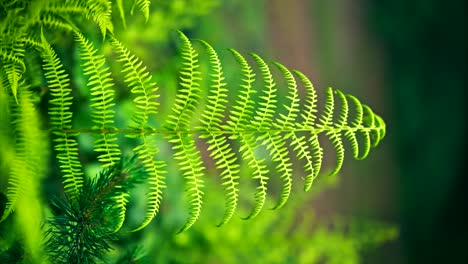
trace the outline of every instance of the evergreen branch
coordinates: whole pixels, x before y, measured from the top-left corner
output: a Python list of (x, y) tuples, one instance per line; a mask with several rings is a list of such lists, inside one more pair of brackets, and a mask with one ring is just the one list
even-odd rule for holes
[(116, 203), (116, 199), (121, 199), (121, 197), (127, 197), (129, 192), (135, 185), (143, 182), (147, 177), (146, 172), (142, 171), (135, 157), (130, 159), (122, 159), (113, 165), (102, 170), (94, 180), (86, 180), (78, 197), (78, 203), (69, 203), (58, 198), (52, 202), (57, 209), (55, 210), (61, 213), (49, 221), (50, 227), (47, 232), (48, 234), (47, 246), (49, 251), (53, 258), (55, 263), (96, 263), (111, 248), (109, 243), (115, 239), (114, 233), (116, 228), (120, 223), (119, 218), (114, 218), (122, 211)]

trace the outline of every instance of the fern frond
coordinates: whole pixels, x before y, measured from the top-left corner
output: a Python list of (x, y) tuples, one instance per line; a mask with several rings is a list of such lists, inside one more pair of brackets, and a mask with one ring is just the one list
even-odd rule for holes
[(198, 55), (188, 38), (181, 32), (177, 31), (179, 37), (182, 42), (181, 50), (182, 62), (183, 66), (180, 71), (180, 83), (181, 88), (176, 97), (174, 105), (172, 109), (172, 114), (168, 116), (167, 124), (167, 128), (171, 130), (177, 131), (184, 128), (188, 128), (197, 103), (200, 97), (199, 93), (200, 89), (200, 80), (201, 80), (198, 61)]
[(261, 57), (254, 53), (250, 53), (250, 56), (254, 59), (258, 66), (265, 86), (263, 90), (263, 95), (259, 96), (260, 100), (258, 109), (256, 109), (257, 113), (252, 121), (251, 127), (254, 129), (264, 129), (268, 128), (272, 125), (273, 117), (276, 107), (276, 94), (277, 90), (271, 73), (269, 67)]
[(62, 1), (56, 0), (58, 1), (50, 1), (42, 10), (44, 14), (70, 14), (88, 16), (89, 11), (87, 10), (86, 5), (81, 0), (77, 1), (67, 1), (65, 5)]
[(309, 78), (302, 73), (296, 70), (292, 70), (294, 74), (299, 77), (305, 88), (306, 92), (306, 102), (305, 109), (301, 115), (303, 119), (303, 123), (300, 127), (307, 128), (311, 128), (314, 126), (316, 117), (316, 113), (318, 112), (317, 107), (317, 96), (315, 88), (314, 88), (312, 83)]
[(335, 107), (334, 106), (335, 102), (332, 88), (328, 88), (326, 91), (326, 99), (324, 112), (322, 114), (319, 119), (320, 125), (319, 123), (318, 127), (324, 129), (330, 128), (333, 124), (332, 124), (334, 112)]
[(314, 168), (315, 162), (311, 153), (308, 147), (306, 139), (304, 136), (299, 136), (295, 133), (291, 133), (291, 146), (296, 153), (298, 160), (305, 160), (306, 164), (304, 170), (308, 174), (305, 176), (304, 189), (306, 191), (308, 191), (312, 185), (313, 182), (318, 174), (318, 171)]
[(49, 13), (45, 13), (45, 14), (35, 20), (33, 23), (38, 25), (39, 26), (49, 28), (55, 30), (59, 30), (67, 32), (72, 32), (70, 31), (76, 30), (76, 28), (66, 21), (65, 21), (61, 18)]
[(96, 22), (99, 27), (104, 39), (107, 31), (113, 32), (112, 11), (112, 2), (108, 0), (87, 0), (85, 7), (88, 11), (88, 16), (91, 16), (94, 21)]
[(254, 103), (251, 96), (257, 92), (252, 88), (252, 84), (255, 80), (255, 74), (250, 66), (247, 61), (240, 53), (233, 49), (229, 49), (239, 64), (241, 68), (242, 79), (242, 83), (240, 86), (241, 89), (239, 93), (238, 97), (229, 115), (230, 119), (224, 129), (236, 131), (240, 128), (244, 128), (248, 126), (248, 121), (253, 115)]
[(341, 133), (340, 132), (336, 132), (332, 130), (333, 131), (326, 132), (326, 135), (329, 139), (335, 149), (336, 155), (336, 164), (332, 171), (330, 173), (331, 177), (337, 174), (340, 170), (343, 164), (344, 160), (344, 153), (345, 151), (341, 137)]
[(241, 145), (239, 150), (242, 154), (243, 159), (247, 162), (249, 167), (253, 169), (252, 178), (258, 182), (258, 186), (256, 188), (255, 199), (255, 203), (254, 207), (248, 216), (244, 217), (244, 219), (251, 219), (257, 216), (260, 212), (264, 205), (266, 199), (267, 191), (267, 185), (269, 178), (267, 175), (268, 170), (265, 164), (264, 165), (265, 159), (258, 159), (255, 155), (255, 150), (258, 145), (256, 142), (254, 135), (245, 133), (239, 133), (241, 134), (231, 137), (233, 139), (239, 139)]
[(34, 105), (31, 93), (28, 91), (29, 87), (22, 81), (19, 85), (18, 102), (13, 114), (14, 121), (12, 123), (14, 127), (15, 141), (15, 163), (12, 168), (10, 176), (11, 183), (8, 189), (8, 201), (3, 220), (12, 210), (16, 210), (16, 222), (20, 228), (24, 242), (25, 248), (31, 255), (31, 259), (35, 262), (42, 260), (42, 247), (37, 243), (42, 239), (41, 226), (43, 219), (43, 214), (40, 199), (40, 187), (46, 171), (48, 145), (44, 132), (40, 130), (41, 124), (39, 114)]
[(166, 173), (164, 170), (165, 164), (163, 161), (159, 161), (154, 158), (157, 153), (156, 142), (143, 134), (141, 137), (142, 143), (138, 146), (134, 148), (134, 152), (138, 155), (138, 158), (147, 172), (149, 178), (148, 183), (150, 185), (149, 189), (147, 201), (148, 205), (147, 212), (144, 220), (134, 231), (140, 230), (147, 226), (153, 219), (159, 211), (160, 206), (162, 198), (163, 191), (166, 187), (164, 174)]
[(338, 128), (346, 128), (348, 123), (348, 117), (349, 109), (348, 102), (345, 95), (340, 91), (336, 89), (335, 88), (335, 93), (337, 94), (340, 99), (341, 103), (341, 108), (340, 110), (338, 119), (337, 119), (335, 127)]
[(71, 109), (73, 98), (68, 75), (63, 68), (62, 64), (52, 48), (42, 36), (42, 44), (44, 48), (41, 54), (44, 61), (43, 67), (52, 99), (49, 101), (50, 105), (49, 109), (50, 123), (52, 130), (56, 137), (54, 147), (57, 153), (57, 156), (64, 179), (63, 181), (65, 190), (70, 196), (73, 201), (76, 201), (77, 196), (83, 184), (83, 177), (82, 166), (79, 160), (78, 148), (78, 144), (74, 138), (75, 134), (67, 134), (62, 131), (72, 129), (72, 119), (73, 113)]
[(18, 102), (16, 105), (11, 101), (10, 104), (13, 108), (12, 114), (15, 142), (15, 156), (14, 161), (11, 165), (8, 192), (7, 190), (8, 201), (3, 216), (2, 221), (13, 211), (21, 199), (29, 199), (30, 195), (37, 194), (37, 189), (39, 185), (40, 178), (44, 176), (45, 170), (45, 164), (40, 161), (46, 160), (47, 151), (44, 151), (45, 143), (43, 132), (40, 129), (40, 120), (37, 112), (32, 102), (31, 95), (27, 90), (28, 88), (23, 81), (20, 85), (22, 89), (18, 94)]
[(133, 10), (135, 6), (137, 6), (143, 14), (145, 18), (145, 21), (148, 21), (149, 17), (149, 10), (151, 2), (150, 0), (134, 0), (134, 3), (132, 9), (132, 13), (133, 15)]
[(155, 83), (151, 81), (152, 77), (147, 71), (146, 67), (142, 66), (142, 62), (128, 51), (117, 39), (113, 38), (112, 37), (111, 42), (114, 48), (119, 55), (117, 61), (123, 63), (123, 72), (125, 75), (124, 79), (131, 91), (137, 97), (134, 99), (136, 110), (132, 115), (132, 119), (135, 124), (130, 126), (138, 129), (142, 129), (147, 125), (149, 118), (153, 115), (157, 114), (157, 111), (159, 104), (157, 100), (159, 96), (157, 93), (158, 89)]
[(211, 84), (210, 87), (210, 93), (207, 98), (210, 103), (206, 105), (206, 108), (202, 114), (201, 125), (201, 129), (205, 129), (210, 130), (217, 126), (217, 128), (221, 127), (222, 120), (226, 106), (227, 100), (226, 101), (228, 91), (226, 87), (226, 84), (221, 63), (216, 52), (213, 47), (203, 40), (198, 41), (203, 45), (207, 52), (209, 57), (210, 67), (211, 72), (210, 77)]
[(230, 220), (234, 213), (238, 203), (239, 189), (238, 190), (239, 171), (239, 164), (237, 164), (238, 160), (229, 145), (226, 136), (219, 134), (210, 133), (205, 137), (209, 138), (207, 142), (209, 146), (207, 151), (210, 151), (210, 155), (215, 161), (217, 169), (221, 170), (220, 176), (222, 180), (222, 184), (224, 187), (225, 211), (222, 219), (218, 226), (224, 225)]
[(289, 93), (286, 99), (290, 100), (290, 105), (284, 105), (287, 111), (287, 114), (280, 113), (280, 119), (278, 122), (279, 126), (278, 126), (280, 130), (284, 130), (289, 127), (294, 127), (296, 124), (296, 118), (298, 114), (299, 110), (299, 97), (296, 80), (290, 71), (283, 65), (277, 62), (274, 62), (274, 65), (280, 70), (287, 82)]
[(291, 137), (290, 132), (285, 135), (278, 133), (267, 132), (259, 138), (270, 152), (271, 157), (272, 161), (277, 163), (276, 168), (276, 172), (280, 174), (280, 179), (284, 182), (281, 191), (280, 198), (277, 203), (272, 209), (278, 209), (282, 207), (287, 201), (291, 192), (292, 188), (292, 164), (288, 155), (288, 150), (286, 146), (286, 142), (282, 139)]
[(97, 54), (97, 51), (81, 33), (75, 32), (76, 40), (79, 44), (81, 48), (81, 57), (83, 61), (84, 74), (90, 78), (87, 84), (91, 92), (92, 121), (96, 124), (95, 128), (103, 131), (95, 141), (94, 149), (100, 154), (97, 159), (106, 166), (112, 165), (120, 159), (121, 152), (116, 142), (117, 140), (116, 134), (107, 132), (117, 130), (114, 126), (114, 119), (115, 111), (111, 108), (115, 107), (114, 98), (113, 82), (110, 76), (109, 68), (105, 66), (105, 60), (103, 56)]
[[(151, 81), (151, 75), (147, 72), (146, 67), (142, 66), (142, 62), (128, 51), (117, 39), (112, 38), (111, 42), (114, 48), (119, 55), (118, 61), (123, 63), (123, 71), (125, 74), (125, 80), (132, 93), (136, 95), (134, 101), (136, 108), (132, 116), (133, 123), (129, 127), (143, 131), (147, 128), (149, 119), (153, 116), (157, 114), (158, 102), (156, 101), (158, 97), (156, 84)], [(141, 139), (142, 143), (133, 149), (147, 171), (149, 178), (150, 190), (148, 194), (148, 209), (143, 222), (135, 231), (140, 230), (150, 223), (157, 213), (162, 199), (162, 191), (165, 187), (163, 166), (164, 168), (164, 162), (155, 160), (155, 155), (159, 152), (155, 142), (143, 133), (137, 134), (130, 134), (126, 136)]]
[[(296, 70), (291, 71), (278, 62), (273, 64), (279, 69), (287, 83), (288, 91), (288, 104), (284, 104), (282, 109), (277, 110), (277, 88), (269, 67), (261, 57), (255, 54), (250, 54), (257, 66), (263, 80), (263, 88), (259, 90), (259, 102), (255, 104), (253, 84), (255, 80), (255, 73), (245, 58), (235, 50), (230, 50), (241, 69), (241, 85), (234, 104), (228, 111), (227, 120), (223, 123), (225, 109), (226, 91), (221, 63), (214, 49), (202, 40), (202, 45), (207, 51), (210, 68), (209, 80), (211, 84), (207, 99), (209, 103), (204, 109), (199, 126), (194, 131), (190, 126), (194, 108), (200, 101), (198, 94), (199, 83), (194, 84), (198, 79), (198, 55), (193, 49), (189, 41), (182, 33), (178, 31), (182, 44), (182, 54), (183, 62), (180, 94), (176, 96), (176, 104), (166, 134), (192, 135), (199, 132), (201, 138), (207, 139), (208, 151), (221, 175), (225, 189), (226, 210), (222, 222), (227, 222), (234, 212), (237, 202), (239, 191), (237, 185), (238, 162), (244, 161), (252, 172), (252, 178), (256, 183), (255, 204), (247, 219), (255, 217), (263, 207), (268, 193), (267, 184), (270, 178), (265, 159), (258, 156), (258, 147), (264, 146), (271, 161), (276, 165), (274, 173), (278, 173), (283, 182), (280, 197), (274, 208), (279, 208), (285, 204), (291, 192), (293, 168), (291, 156), (304, 161), (305, 181), (303, 190), (309, 190), (321, 171), (324, 152), (319, 139), (321, 133), (330, 140), (336, 155), (336, 165), (331, 171), (332, 175), (337, 174), (343, 165), (345, 149), (342, 138), (347, 138), (351, 143), (351, 148), (356, 159), (363, 158), (367, 155), (370, 147), (375, 147), (385, 134), (385, 125), (381, 118), (353, 97), (331, 88), (326, 89), (325, 109), (319, 114), (317, 107), (318, 97), (311, 81), (303, 74)], [(296, 77), (300, 80), (306, 91), (305, 105), (300, 107)], [(240, 159), (235, 156), (227, 138), (239, 144)], [(349, 112), (349, 101), (355, 105), (355, 116), (350, 119)], [(181, 141), (177, 141), (170, 137), (176, 150), (182, 148)], [(335, 105), (335, 93), (340, 103)], [(358, 134), (364, 139), (358, 141)], [(193, 166), (185, 166), (185, 171)]]
[(195, 140), (190, 135), (186, 134), (177, 133), (169, 137), (169, 142), (173, 144), (173, 148), (176, 152), (174, 158), (177, 160), (187, 185), (186, 191), (190, 202), (190, 207), (189, 218), (179, 232), (187, 231), (197, 220), (200, 214), (202, 206), (203, 190), (202, 192), (203, 182), (202, 178), (204, 169), (199, 152), (195, 145)]
[[(222, 170), (220, 175), (224, 189), (225, 202), (226, 206), (223, 218), (218, 226), (227, 223), (234, 213), (238, 202), (238, 193), (239, 165), (237, 164), (237, 159), (227, 141), (227, 138), (221, 134), (209, 133), (201, 134), (200, 138), (206, 138), (210, 155), (215, 161), (217, 169)], [(209, 57), (210, 67), (211, 86), (210, 93), (207, 98), (209, 102), (202, 114), (201, 125), (199, 129), (208, 131), (221, 128), (227, 101), (227, 94), (228, 92), (220, 60), (215, 50), (206, 41), (199, 40), (207, 52)]]
[(107, 31), (113, 33), (112, 12), (112, 2), (107, 0), (77, 0), (75, 1), (67, 1), (65, 4), (61, 1), (51, 1), (48, 5), (43, 8), (43, 12), (46, 13), (59, 15), (66, 14), (82, 15), (89, 19), (93, 20), (98, 26), (104, 39)]
[(24, 168), (26, 168), (26, 163), (23, 157), (16, 155), (15, 154), (15, 158), (12, 160), (13, 162), (10, 168), (7, 194), (8, 200), (4, 210), (2, 218), (1, 217), (0, 222), (6, 219), (9, 215), (15, 208), (17, 202), (19, 198), (23, 195), (24, 191), (24, 184), (28, 184), (23, 182)]
[(9, 83), (10, 90), (16, 101), (17, 100), (18, 86), (21, 80), (23, 74), (25, 70), (24, 56), (25, 52), (24, 42), (19, 38), (15, 41), (14, 39), (13, 41), (7, 40), (6, 42), (2, 39), (0, 39), (0, 49), (4, 69)]

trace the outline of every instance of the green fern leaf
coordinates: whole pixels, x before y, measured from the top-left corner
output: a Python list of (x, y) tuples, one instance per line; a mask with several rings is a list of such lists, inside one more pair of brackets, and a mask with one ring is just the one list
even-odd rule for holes
[(54, 147), (57, 153), (57, 160), (59, 161), (61, 170), (64, 175), (63, 181), (65, 190), (70, 196), (72, 200), (76, 201), (77, 196), (83, 184), (83, 174), (78, 152), (78, 144), (74, 138), (75, 134), (66, 133), (63, 131), (72, 129), (72, 118), (73, 114), (71, 108), (73, 98), (68, 76), (63, 68), (61, 63), (51, 46), (47, 42), (42, 36), (42, 44), (44, 48), (41, 54), (43, 58), (44, 62), (43, 66), (52, 98), (49, 102), (50, 104), (49, 111), (50, 119), (50, 123), (53, 133), (56, 135)]
[(81, 15), (85, 17), (94, 21), (98, 26), (104, 39), (107, 31), (113, 33), (112, 12), (112, 2), (107, 0), (78, 0), (76, 1), (68, 1), (65, 3), (58, 1), (52, 1), (47, 4), (43, 9), (44, 13), (54, 14), (60, 16), (66, 14)]
[(151, 81), (152, 77), (147, 71), (146, 67), (142, 66), (142, 62), (128, 51), (117, 39), (113, 38), (112, 37), (111, 42), (114, 48), (119, 55), (119, 57), (117, 61), (123, 63), (123, 72), (125, 75), (125, 80), (132, 93), (136, 95), (135, 101), (136, 110), (132, 115), (132, 119), (135, 124), (130, 127), (137, 129), (142, 129), (147, 125), (149, 118), (153, 115), (157, 114), (157, 110), (159, 106), (158, 99), (159, 95), (157, 94), (158, 90), (156, 84)]
[(258, 109), (256, 109), (257, 114), (254, 117), (252, 121), (251, 128), (255, 130), (264, 129), (268, 128), (272, 125), (273, 117), (274, 112), (275, 114), (276, 104), (277, 100), (275, 99), (277, 90), (274, 83), (273, 77), (268, 66), (262, 58), (256, 54), (250, 53), (253, 58), (257, 64), (260, 70), (265, 86), (263, 90), (263, 95), (260, 95), (260, 100)]
[(113, 34), (112, 12), (112, 2), (107, 0), (87, 0), (85, 7), (88, 11), (88, 16), (91, 16), (92, 18), (98, 25), (104, 38), (105, 38), (107, 30)]
[(33, 24), (43, 27), (49, 28), (53, 30), (60, 30), (68, 32), (75, 30), (74, 26), (69, 23), (68, 23), (61, 18), (56, 16), (56, 15), (48, 13), (46, 13), (34, 21)]
[(252, 85), (255, 81), (255, 74), (250, 66), (245, 59), (240, 53), (233, 49), (229, 49), (241, 67), (242, 79), (242, 83), (240, 86), (241, 89), (239, 93), (238, 98), (229, 114), (230, 120), (228, 120), (226, 126), (223, 127), (228, 130), (235, 131), (244, 128), (248, 126), (249, 117), (253, 116), (254, 103), (251, 96), (257, 92), (252, 88)]
[(294, 127), (296, 123), (296, 118), (299, 111), (299, 97), (296, 80), (290, 71), (286, 67), (279, 63), (275, 61), (274, 65), (280, 70), (287, 82), (289, 93), (287, 99), (291, 101), (290, 105), (284, 105), (287, 111), (286, 115), (280, 113), (279, 127), (280, 130), (286, 130), (287, 128)]
[[(157, 114), (157, 109), (159, 105), (156, 101), (158, 97), (156, 84), (151, 81), (151, 75), (146, 71), (146, 67), (142, 66), (142, 62), (128, 51), (117, 39), (112, 38), (111, 42), (114, 48), (119, 55), (118, 61), (123, 63), (123, 73), (125, 73), (125, 81), (131, 90), (132, 94), (136, 95), (134, 101), (136, 108), (132, 116), (134, 124), (130, 125), (131, 128), (143, 131), (147, 128), (149, 119), (153, 116)], [(144, 221), (135, 231), (140, 230), (150, 223), (157, 213), (162, 199), (162, 191), (165, 187), (163, 174), (166, 173), (162, 170), (164, 163), (155, 159), (155, 155), (159, 152), (155, 142), (144, 133), (138, 134), (130, 134), (126, 136), (131, 137), (138, 138), (143, 142), (133, 149), (147, 171), (149, 177), (150, 191), (148, 194), (148, 209)]]
[[(31, 99), (31, 94), (27, 91), (28, 87), (23, 82), (18, 85), (22, 88), (18, 94), (18, 103), (9, 102), (12, 107), (12, 124), (14, 129), (15, 145), (15, 160), (11, 163), (8, 192), (7, 190), (8, 201), (1, 221), (7, 218), (10, 213), (17, 207), (17, 204), (25, 204), (20, 200), (25, 199), (29, 201), (30, 196), (37, 200), (35, 196), (39, 187), (39, 183), (45, 172), (45, 165), (42, 161), (46, 160), (47, 152), (43, 150), (47, 148), (43, 132), (40, 129), (40, 119)], [(31, 208), (37, 209), (35, 204), (31, 204)]]
[(159, 210), (162, 198), (163, 190), (166, 187), (164, 175), (166, 172), (164, 171), (165, 163), (161, 161), (156, 160), (155, 156), (157, 153), (156, 142), (150, 138), (143, 135), (141, 136), (142, 144), (134, 148), (134, 150), (147, 173), (149, 178), (148, 182), (150, 186), (148, 194), (147, 193), (148, 199), (148, 208), (145, 217), (144, 221), (133, 231), (137, 231), (147, 226), (157, 214)]
[(291, 137), (290, 133), (283, 135), (279, 133), (268, 132), (259, 137), (267, 147), (267, 151), (269, 149), (272, 160), (277, 163), (276, 172), (280, 174), (280, 178), (283, 182), (283, 184), (279, 200), (273, 209), (277, 209), (282, 207), (287, 201), (291, 192), (292, 188), (292, 164), (288, 155), (288, 150), (285, 145), (287, 143), (282, 139)]
[(99, 153), (98, 160), (102, 162), (105, 166), (109, 166), (119, 161), (121, 154), (118, 144), (116, 143), (117, 139), (115, 134), (114, 119), (115, 111), (112, 109), (115, 104), (114, 99), (113, 81), (110, 77), (109, 69), (105, 65), (105, 58), (101, 55), (97, 55), (97, 51), (81, 33), (75, 32), (76, 40), (79, 44), (81, 48), (81, 57), (83, 61), (84, 73), (89, 79), (87, 85), (90, 89), (92, 97), (91, 99), (92, 115), (92, 121), (96, 124), (95, 128), (102, 131), (96, 139), (94, 149)]
[(197, 220), (200, 214), (202, 206), (203, 190), (202, 192), (203, 184), (203, 180), (202, 180), (204, 169), (201, 159), (201, 155), (195, 145), (194, 139), (188, 134), (177, 133), (169, 136), (170, 140), (168, 141), (173, 144), (173, 148), (176, 152), (174, 157), (178, 162), (187, 185), (186, 189), (187, 195), (190, 201), (190, 207), (189, 218), (179, 232), (187, 231)]
[(316, 113), (318, 112), (317, 107), (317, 95), (312, 83), (309, 78), (302, 73), (296, 70), (292, 70), (294, 74), (299, 77), (305, 88), (306, 92), (306, 102), (305, 109), (301, 115), (303, 119), (303, 123), (299, 127), (306, 128), (311, 128), (314, 126), (316, 117)]
[(134, 7), (137, 6), (143, 14), (145, 18), (145, 21), (148, 21), (150, 12), (149, 11), (150, 6), (151, 2), (150, 0), (134, 0), (134, 5), (133, 3), (132, 11), (131, 13), (133, 14)]
[(208, 132), (205, 134), (201, 134), (201, 138), (207, 139), (208, 149), (210, 155), (215, 161), (217, 169), (221, 170), (220, 176), (224, 187), (226, 208), (223, 218), (218, 226), (227, 223), (234, 213), (238, 202), (238, 192), (239, 166), (236, 157), (228, 143), (226, 137), (220, 134), (210, 132), (215, 129), (221, 129), (224, 116), (225, 107), (227, 102), (227, 94), (228, 92), (220, 60), (215, 50), (206, 41), (199, 40), (207, 52), (209, 57), (211, 75), (211, 88), (208, 97), (209, 102), (202, 114), (201, 125), (199, 130)]
[(241, 133), (237, 136), (233, 136), (232, 139), (239, 139), (241, 144), (240, 151), (244, 160), (247, 161), (249, 167), (253, 169), (252, 178), (259, 182), (256, 188), (257, 192), (255, 194), (255, 203), (254, 207), (248, 216), (244, 217), (244, 219), (251, 219), (255, 217), (259, 214), (263, 207), (266, 200), (267, 192), (267, 184), (269, 179), (267, 166), (264, 164), (265, 160), (264, 159), (260, 159), (255, 156), (255, 150), (258, 146), (255, 138), (253, 134)]
[(9, 88), (11, 93), (17, 102), (18, 87), (25, 69), (24, 56), (25, 52), (24, 43), (20, 37), (15, 40), (6, 40), (2, 37), (0, 40), (0, 51), (4, 69), (6, 75), (9, 82)]
[(200, 81), (201, 80), (198, 62), (198, 55), (188, 38), (181, 32), (177, 31), (178, 35), (182, 42), (181, 53), (183, 61), (183, 66), (180, 72), (180, 83), (181, 89), (177, 95), (174, 105), (172, 109), (172, 113), (168, 118), (166, 127), (170, 130), (174, 131), (178, 131), (189, 127), (197, 103), (199, 99)]

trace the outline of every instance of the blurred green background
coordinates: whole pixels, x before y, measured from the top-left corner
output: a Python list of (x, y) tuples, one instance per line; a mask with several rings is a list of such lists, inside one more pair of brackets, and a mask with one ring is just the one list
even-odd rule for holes
[(326, 192), (312, 202), (318, 217), (338, 215), (377, 219), (396, 224), (400, 229), (399, 238), (368, 254), (363, 261), (367, 263), (458, 263), (468, 259), (467, 169), (466, 138), (467, 40), (467, 1), (341, 0), (272, 0), (266, 1), (230, 0), (221, 2), (205, 15), (194, 20), (188, 31), (191, 35), (212, 42), (219, 49), (233, 47), (243, 52), (252, 51), (300, 70), (310, 76), (319, 92), (330, 86), (355, 95), (384, 117), (387, 123), (388, 134), (382, 145), (363, 162), (347, 160), (337, 188)]

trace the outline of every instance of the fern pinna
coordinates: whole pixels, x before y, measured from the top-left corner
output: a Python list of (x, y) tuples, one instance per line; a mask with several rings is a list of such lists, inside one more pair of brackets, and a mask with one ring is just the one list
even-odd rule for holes
[[(324, 109), (319, 111), (317, 93), (311, 81), (303, 74), (296, 70), (290, 70), (278, 62), (272, 64), (284, 79), (287, 87), (286, 103), (279, 106), (278, 89), (271, 67), (257, 54), (250, 53), (247, 57), (232, 49), (228, 50), (240, 66), (239, 87), (234, 87), (226, 82), (221, 62), (215, 49), (203, 39), (192, 43), (182, 32), (177, 31), (180, 41), (182, 64), (179, 76), (179, 89), (170, 114), (162, 122), (158, 110), (158, 87), (151, 81), (151, 76), (140, 60), (129, 52), (113, 35), (108, 38), (125, 75), (125, 82), (134, 98), (135, 111), (129, 128), (116, 128), (113, 124), (113, 82), (106, 66), (104, 57), (98, 54), (82, 34), (77, 34), (75, 39), (81, 48), (85, 74), (90, 76), (92, 120), (98, 125), (90, 129), (73, 129), (70, 124), (72, 113), (69, 106), (73, 100), (67, 81), (67, 75), (60, 67), (54, 52), (45, 41), (43, 45), (47, 51), (44, 56), (46, 76), (52, 91), (51, 110), (52, 130), (57, 137), (54, 144), (63, 173), (65, 190), (75, 198), (83, 184), (81, 165), (78, 160), (78, 147), (73, 137), (81, 133), (92, 133), (98, 136), (94, 149), (101, 154), (99, 158), (105, 166), (119, 162), (120, 151), (115, 137), (117, 133), (122, 133), (138, 142), (133, 150), (148, 174), (147, 212), (143, 221), (137, 230), (146, 226), (158, 213), (165, 187), (166, 164), (158, 156), (159, 151), (154, 137), (161, 134), (172, 144), (173, 156), (185, 181), (190, 211), (188, 219), (180, 231), (188, 229), (194, 224), (202, 212), (204, 196), (204, 178), (207, 172), (201, 154), (206, 151), (212, 159), (221, 179), (225, 194), (225, 212), (219, 224), (226, 224), (234, 214), (242, 192), (239, 187), (241, 173), (241, 164), (245, 164), (252, 172), (250, 178), (256, 185), (253, 208), (245, 218), (253, 218), (264, 208), (269, 191), (268, 185), (271, 177), (278, 177), (283, 184), (274, 209), (281, 208), (289, 198), (293, 185), (293, 175), (296, 161), (303, 165), (305, 190), (309, 190), (321, 171), (324, 153), (319, 136), (328, 139), (335, 150), (336, 164), (330, 173), (337, 174), (343, 164), (345, 148), (344, 140), (348, 140), (354, 158), (363, 159), (368, 155), (370, 148), (374, 147), (385, 137), (385, 124), (381, 118), (356, 98), (333, 88), (326, 89)], [(113, 198), (119, 211), (118, 230), (124, 221), (128, 193), (123, 193), (118, 197)], [(200, 60), (206, 59), (199, 55), (194, 43), (205, 50), (209, 73), (204, 75)], [(208, 76), (209, 89), (204, 99), (202, 76)], [(163, 123), (163, 129), (152, 127), (149, 121), (156, 118)], [(306, 98), (302, 104), (299, 96), (299, 85), (306, 90)], [(201, 149), (197, 144), (198, 138), (206, 141), (207, 149)], [(229, 101), (228, 88), (235, 93), (234, 101)], [(266, 151), (267, 155), (259, 155), (260, 148)], [(203, 100), (209, 102), (203, 106)], [(275, 167), (269, 166), (270, 161)]]

